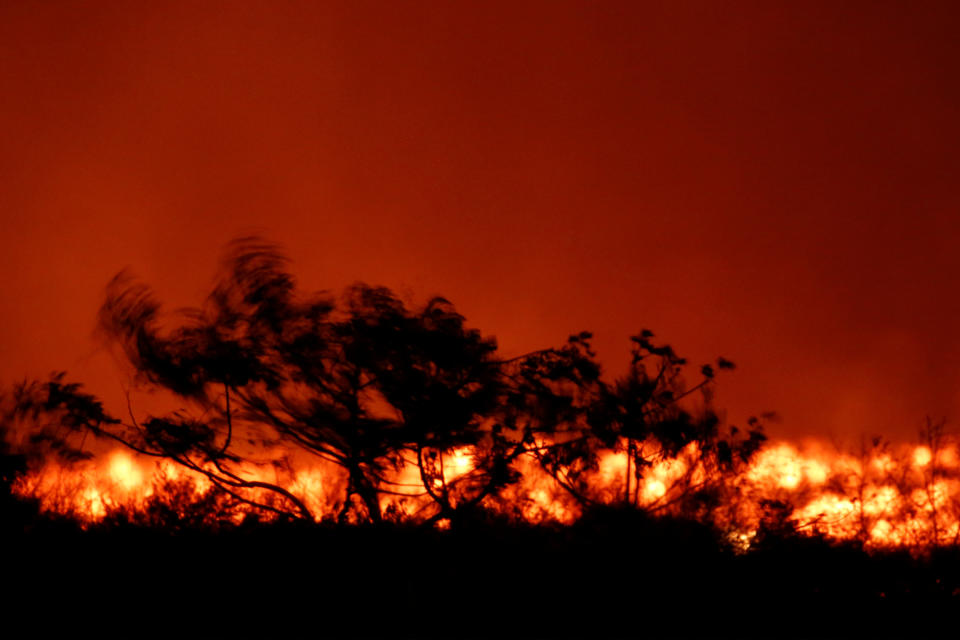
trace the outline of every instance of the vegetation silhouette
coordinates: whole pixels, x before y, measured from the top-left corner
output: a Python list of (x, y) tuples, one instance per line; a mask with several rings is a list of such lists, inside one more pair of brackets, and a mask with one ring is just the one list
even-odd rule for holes
[[(56, 446), (61, 455), (83, 455), (62, 433), (91, 434), (120, 442), (140, 454), (170, 460), (207, 478), (216, 488), (240, 502), (282, 517), (316, 520), (320, 515), (284, 486), (249, 475), (251, 465), (291, 469), (297, 456), (308, 454), (342, 470), (346, 480), (336, 517), (339, 522), (382, 522), (381, 496), (406, 493), (395, 474), (413, 462), (433, 508), (426, 522), (463, 520), (519, 481), (518, 460), (533, 460), (584, 507), (596, 503), (587, 479), (604, 451), (626, 451), (627, 465), (620, 502), (639, 506), (640, 476), (648, 466), (693, 444), (709, 473), (677, 496), (703, 501), (737, 465), (747, 460), (765, 439), (757, 421), (742, 435), (735, 427), (724, 432), (709, 399), (716, 372), (734, 367), (726, 358), (701, 367), (695, 384), (684, 386), (687, 362), (645, 329), (632, 338), (632, 358), (628, 373), (612, 383), (604, 379), (587, 331), (575, 334), (565, 344), (510, 358), (499, 357), (496, 341), (469, 327), (450, 302), (440, 296), (411, 309), (387, 288), (355, 284), (340, 296), (300, 292), (279, 248), (256, 237), (231, 242), (218, 280), (203, 305), (166, 319), (152, 291), (123, 271), (110, 282), (99, 316), (99, 329), (110, 343), (119, 345), (144, 388), (173, 394), (186, 407), (168, 414), (137, 419), (131, 406), (127, 421), (106, 413), (101, 402), (59, 372), (47, 381), (21, 385), (17, 390), (18, 412), (36, 422), (42, 413), (58, 432), (38, 430), (33, 438)], [(463, 446), (472, 452), (471, 470), (452, 479), (444, 471), (444, 457)], [(692, 395), (699, 394), (700, 410), (690, 409)]]
[[(172, 394), (185, 408), (164, 415), (120, 418), (63, 373), (17, 385), (0, 396), (0, 528), (5, 538), (9, 623), (38, 623), (26, 613), (44, 607), (43, 629), (104, 625), (217, 635), (316, 631), (353, 636), (442, 637), (726, 636), (735, 637), (835, 637), (932, 631), (951, 621), (960, 599), (960, 550), (955, 546), (913, 556), (905, 550), (864, 553), (862, 540), (834, 543), (815, 533), (799, 535), (787, 503), (764, 502), (764, 517), (750, 553), (739, 553), (702, 513), (731, 500), (729, 480), (764, 441), (760, 422), (752, 420), (743, 433), (723, 426), (710, 401), (715, 375), (733, 365), (722, 359), (697, 371), (695, 383), (683, 383), (688, 364), (646, 330), (633, 337), (630, 370), (618, 380), (606, 381), (585, 332), (562, 345), (512, 358), (499, 356), (495, 341), (475, 330), (441, 297), (412, 309), (386, 289), (356, 284), (339, 297), (300, 293), (277, 247), (250, 237), (231, 244), (219, 280), (203, 306), (166, 319), (150, 290), (123, 272), (109, 284), (99, 323), (104, 336), (121, 347), (145, 388)], [(193, 471), (194, 475), (162, 477), (154, 494), (138, 508), (116, 508), (85, 528), (51, 514), (12, 490), (18, 478), (51, 457), (66, 465), (89, 458), (88, 433)], [(522, 464), (536, 464), (581, 506), (581, 516), (570, 525), (528, 523), (503, 508), (522, 475)], [(258, 467), (293, 468), (300, 454), (334, 466), (345, 479), (335, 509), (321, 514), (280, 483), (264, 482)], [(693, 446), (704, 474), (685, 477), (669, 501), (641, 501), (639, 480), (652, 463)], [(380, 498), (401, 490), (393, 473), (403, 464), (414, 464), (430, 508), (417, 519), (402, 519), (380, 509)], [(617, 496), (597, 496), (589, 482), (601, 456), (614, 450), (629, 459)], [(445, 454), (462, 447), (476, 451), (470, 471), (452, 478), (443, 469)], [(934, 455), (942, 444), (942, 424), (930, 422), (923, 435)], [(919, 488), (930, 493), (944, 470), (926, 466)], [(209, 492), (195, 491), (196, 478), (210, 482)], [(446, 532), (432, 526), (445, 518), (453, 525)]]

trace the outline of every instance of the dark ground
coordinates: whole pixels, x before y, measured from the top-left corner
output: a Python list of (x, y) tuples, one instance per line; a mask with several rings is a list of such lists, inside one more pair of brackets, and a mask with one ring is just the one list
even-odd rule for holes
[(789, 536), (770, 536), (752, 553), (738, 555), (725, 548), (710, 529), (684, 521), (645, 518), (640, 513), (608, 508), (591, 513), (572, 528), (520, 527), (497, 521), (475, 522), (445, 532), (408, 526), (303, 526), (292, 524), (259, 524), (215, 531), (185, 527), (177, 531), (121, 524), (82, 531), (71, 523), (37, 517), (28, 505), (7, 500), (3, 506), (5, 625), (20, 637), (93, 631), (108, 637), (171, 634), (177, 637), (241, 636), (347, 637), (803, 637), (928, 636), (955, 633), (960, 606), (960, 553), (951, 549), (920, 559), (905, 552), (868, 555), (854, 546)]

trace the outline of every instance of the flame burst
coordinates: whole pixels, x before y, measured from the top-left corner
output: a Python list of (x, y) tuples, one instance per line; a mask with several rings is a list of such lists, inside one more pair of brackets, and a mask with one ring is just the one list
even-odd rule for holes
[[(960, 543), (960, 459), (956, 446), (872, 446), (855, 455), (829, 448), (822, 442), (810, 441), (801, 445), (780, 441), (764, 446), (743, 470), (727, 482), (718, 503), (709, 511), (708, 520), (727, 532), (727, 538), (739, 549), (748, 549), (764, 531), (777, 527), (839, 540), (860, 540), (867, 548), (926, 548)], [(153, 500), (162, 499), (172, 486), (187, 486), (190, 499), (197, 501), (210, 494), (212, 485), (206, 478), (165, 461), (153, 462), (118, 449), (82, 465), (68, 468), (53, 464), (19, 478), (14, 488), (19, 495), (37, 498), (44, 510), (74, 517), (85, 523), (99, 522), (113, 513), (144, 511)], [(665, 457), (638, 472), (630, 470), (626, 452), (605, 454), (589, 480), (592, 501), (612, 505), (625, 502), (653, 513), (682, 513), (683, 498), (704, 483), (708, 471), (701, 465), (696, 447), (691, 445), (674, 457)], [(484, 506), (532, 522), (573, 523), (579, 516), (583, 507), (530, 457), (517, 460), (514, 467), (521, 474), (519, 481), (485, 500)], [(320, 520), (333, 518), (342, 507), (347, 479), (340, 468), (313, 464), (285, 470), (250, 467), (249, 477), (280, 485), (303, 501)], [(391, 476), (391, 491), (382, 493), (379, 501), (385, 515), (398, 520), (424, 521), (434, 513), (417, 465), (409, 460)], [(442, 456), (443, 477), (432, 480), (438, 487), (469, 475), (474, 466), (473, 453), (468, 446), (449, 451)], [(230, 517), (237, 522), (250, 512), (236, 509)], [(450, 525), (445, 519), (435, 522), (440, 529)]]

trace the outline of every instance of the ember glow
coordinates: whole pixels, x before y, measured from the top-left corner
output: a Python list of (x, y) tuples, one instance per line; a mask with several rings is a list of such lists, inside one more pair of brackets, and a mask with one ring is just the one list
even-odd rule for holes
[[(763, 527), (785, 523), (801, 533), (822, 535), (833, 540), (861, 540), (867, 548), (924, 548), (955, 544), (960, 538), (960, 466), (955, 444), (890, 446), (876, 443), (854, 455), (820, 441), (810, 440), (800, 444), (783, 441), (769, 443), (757, 453), (748, 466), (734, 478), (723, 503), (711, 512), (711, 520), (739, 550), (747, 550)], [(188, 486), (193, 500), (199, 500), (213, 488), (203, 475), (117, 449), (70, 469), (51, 463), (19, 480), (15, 489), (20, 496), (38, 498), (44, 510), (75, 518), (86, 524), (100, 522), (113, 513), (141, 511), (173, 482)], [(591, 478), (591, 499), (607, 504), (623, 503), (625, 494), (634, 506), (652, 513), (675, 514), (683, 494), (703, 482), (705, 471), (699, 464), (695, 445), (653, 464), (639, 478), (628, 477), (626, 453), (606, 453)], [(580, 515), (581, 505), (530, 459), (521, 458), (516, 465), (523, 475), (519, 483), (485, 502), (486, 508), (507, 512), (529, 523), (573, 523)], [(292, 473), (249, 469), (256, 479), (281, 485), (309, 505), (317, 521), (332, 520), (342, 506), (346, 477), (336, 466), (303, 465)], [(381, 509), (395, 520), (425, 522), (436, 512), (420, 479), (416, 463), (409, 461), (392, 476), (390, 488), (380, 495)], [(444, 478), (434, 480), (436, 487), (468, 478), (473, 468), (471, 448), (462, 446), (443, 455)], [(250, 511), (235, 504), (227, 516), (239, 523)], [(450, 522), (441, 518), (434, 525), (444, 529)]]

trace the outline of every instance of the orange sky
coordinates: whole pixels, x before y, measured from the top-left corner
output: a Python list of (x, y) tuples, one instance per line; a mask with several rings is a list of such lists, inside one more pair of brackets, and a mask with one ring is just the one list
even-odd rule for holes
[(356, 279), (389, 286), (420, 299), (438, 292), (452, 299), (473, 325), (495, 335), (509, 354), (559, 343), (581, 328), (594, 331), (600, 355), (614, 373), (626, 365), (629, 335), (646, 326), (697, 362), (722, 354), (739, 364), (720, 384), (718, 399), (736, 423), (755, 411), (776, 410), (784, 417), (774, 434), (914, 434), (927, 414), (960, 420), (960, 301), (951, 287), (960, 275), (960, 155), (960, 14), (954, 3), (682, 3), (354, 2), (170, 3), (7, 2), (0, 4), (0, 216), (0, 383), (64, 367), (108, 397), (116, 396), (122, 377), (90, 337), (104, 285), (117, 270), (129, 264), (174, 307), (198, 303), (209, 286), (221, 247), (238, 233), (257, 231), (287, 247), (303, 287), (336, 289)]

